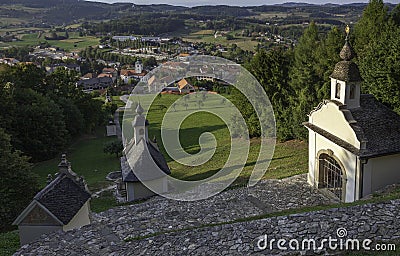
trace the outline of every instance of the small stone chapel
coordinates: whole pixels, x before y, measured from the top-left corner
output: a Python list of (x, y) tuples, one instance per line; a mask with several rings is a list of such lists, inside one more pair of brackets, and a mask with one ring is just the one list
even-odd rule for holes
[(123, 153), (125, 154), (121, 159), (121, 176), (122, 178), (117, 187), (118, 189), (118, 194), (122, 195), (127, 202), (148, 198), (155, 195), (168, 192), (168, 187), (167, 176), (171, 174), (171, 172), (165, 159), (158, 147), (156, 140), (149, 140), (148, 135), (148, 129), (149, 123), (143, 114), (144, 110), (139, 103), (136, 109), (137, 114), (132, 122), (133, 132), (133, 137), (130, 141), (126, 143)]
[(51, 233), (59, 230), (66, 231), (81, 227), (90, 224), (90, 204), (91, 194), (83, 178), (78, 176), (71, 168), (71, 164), (67, 159), (64, 153), (59, 166), (59, 170), (54, 179), (49, 174), (47, 186), (37, 193), (31, 202), (16, 219), (13, 224), (18, 226), (21, 246), (39, 239), (41, 235)]
[(355, 54), (348, 40), (349, 32), (349, 27), (346, 28), (347, 37), (343, 48), (340, 53), (341, 61), (337, 63), (331, 76), (331, 96), (329, 100), (325, 100), (316, 107), (309, 115), (309, 121), (303, 124), (309, 131), (309, 165), (308, 182), (325, 193), (343, 202), (352, 202), (362, 198), (388, 185), (400, 182), (400, 116), (378, 101), (373, 95), (361, 94), (362, 80), (358, 66), (352, 60)]

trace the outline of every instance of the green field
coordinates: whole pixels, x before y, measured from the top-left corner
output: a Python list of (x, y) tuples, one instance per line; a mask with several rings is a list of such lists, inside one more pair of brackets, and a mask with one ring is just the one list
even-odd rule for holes
[[(117, 137), (105, 137), (105, 127), (99, 127), (96, 133), (97, 134), (85, 136), (74, 143), (67, 151), (67, 159), (71, 162), (73, 171), (84, 177), (91, 191), (96, 191), (110, 183), (105, 180), (106, 175), (110, 172), (119, 170), (119, 159), (114, 155), (108, 155), (103, 152), (103, 145), (107, 142), (115, 140)], [(60, 161), (60, 157), (57, 157), (51, 160), (39, 163), (34, 166), (33, 171), (39, 175), (41, 184), (45, 186), (47, 174), (54, 174), (58, 171), (57, 166)]]
[[(149, 138), (156, 137), (160, 147), (166, 158), (174, 177), (187, 180), (198, 180), (209, 176), (218, 171), (224, 164), (228, 157), (230, 146), (230, 135), (223, 121), (215, 115), (205, 112), (210, 108), (214, 108), (218, 102), (209, 98), (204, 102), (204, 106), (199, 109), (197, 102), (199, 98), (192, 96), (186, 101), (189, 106), (187, 111), (202, 110), (186, 118), (180, 128), (180, 141), (185, 151), (191, 154), (197, 153), (200, 149), (198, 142), (199, 136), (205, 132), (211, 132), (216, 138), (218, 145), (215, 154), (212, 159), (203, 165), (195, 167), (185, 166), (174, 161), (166, 155), (160, 134), (160, 129), (165, 110), (160, 110), (159, 106), (169, 106), (181, 97), (176, 95), (164, 95), (156, 99), (147, 117), (150, 123)], [(103, 145), (109, 141), (115, 140), (115, 136), (110, 138), (105, 137), (105, 128), (100, 127), (95, 135), (86, 136), (73, 144), (68, 150), (68, 158), (72, 165), (73, 170), (80, 175), (84, 176), (91, 190), (96, 191), (109, 184), (104, 178), (109, 172), (119, 170), (119, 161), (116, 157), (103, 153)], [(282, 178), (305, 172), (307, 171), (307, 143), (299, 141), (291, 141), (277, 144), (274, 157), (264, 178)], [(260, 139), (252, 139), (247, 163), (239, 179), (235, 184), (245, 184), (253, 168), (258, 155), (260, 144)], [(39, 163), (34, 166), (34, 170), (40, 177), (41, 185), (45, 184), (47, 175), (56, 173), (60, 157)], [(125, 118), (124, 124), (129, 132), (132, 118)], [(140, 102), (147, 109), (146, 96), (140, 96)], [(186, 111), (182, 105), (178, 105), (176, 109), (177, 113)], [(139, 101), (137, 96), (133, 101)], [(119, 97), (115, 96), (114, 101)]]
[(14, 230), (16, 231), (4, 232), (6, 233), (0, 233), (0, 255), (11, 255), (15, 253), (20, 247), (20, 243), (19, 238), (18, 231)]
[(238, 31), (230, 32), (231, 35), (235, 38), (231, 40), (229, 40), (224, 36), (219, 36), (216, 39), (212, 30), (201, 30), (199, 31), (195, 32), (188, 34), (190, 35), (183, 36), (183, 40), (190, 42), (200, 42), (216, 44), (220, 44), (225, 46), (229, 46), (233, 44), (235, 44), (239, 47), (243, 49), (243, 50), (254, 51), (254, 50), (258, 43), (257, 41), (252, 41), (251, 38), (247, 37), (235, 37), (235, 36), (235, 32), (239, 32)]
[[(150, 123), (149, 134), (149, 138), (156, 137), (160, 148), (164, 154), (171, 169), (173, 177), (186, 180), (200, 180), (208, 177), (219, 171), (224, 165), (229, 155), (231, 139), (229, 132), (224, 122), (218, 117), (205, 111), (217, 108), (226, 109), (220, 102), (220, 98), (213, 99), (213, 95), (210, 94), (200, 109), (197, 102), (202, 97), (191, 95), (187, 101), (181, 101), (175, 108), (176, 112), (172, 111), (168, 118), (174, 118), (174, 112), (178, 116), (188, 113), (195, 110), (200, 112), (188, 116), (181, 124), (179, 132), (180, 143), (186, 152), (191, 154), (195, 154), (199, 152), (200, 148), (198, 141), (201, 134), (205, 132), (211, 132), (215, 137), (218, 145), (214, 155), (211, 160), (202, 165), (193, 167), (183, 165), (170, 159), (166, 153), (161, 139), (160, 130), (163, 118), (165, 114), (165, 110), (161, 110), (160, 106), (170, 107), (175, 101), (179, 100), (182, 96), (172, 95), (164, 95), (156, 98), (151, 107), (147, 117)], [(275, 150), (275, 154), (268, 170), (265, 174), (263, 178), (283, 178), (307, 172), (308, 162), (307, 143), (299, 141), (291, 141), (283, 143), (277, 143)], [(250, 141), (250, 149), (247, 162), (240, 176), (233, 185), (245, 185), (256, 163), (260, 147), (260, 139), (255, 138)], [(147, 109), (149, 105), (150, 96), (133, 96), (130, 101), (139, 102)], [(128, 114), (123, 124), (128, 132), (132, 119)], [(182, 104), (186, 102), (188, 105), (188, 111)], [(173, 123), (178, 121), (171, 120)]]
[[(95, 46), (99, 44), (99, 39), (93, 36), (80, 37), (78, 32), (71, 32), (68, 39), (60, 40), (47, 40), (44, 38), (44, 34), (40, 37), (38, 37), (39, 33), (23, 34), (19, 35), (20, 41), (12, 42), (6, 42), (0, 43), (0, 47), (21, 46), (34, 46), (38, 45), (47, 41), (51, 46), (58, 47), (68, 51), (76, 50), (76, 51), (84, 49), (89, 46)], [(59, 33), (62, 34), (64, 33)]]
[[(215, 107), (220, 101), (209, 96), (204, 102), (200, 109), (197, 102), (200, 96), (196, 97), (191, 95), (189, 100), (180, 102), (185, 102), (189, 105), (187, 111), (183, 105), (176, 105), (176, 113), (181, 114), (192, 110), (201, 110), (197, 113), (191, 115), (184, 120), (180, 128), (180, 142), (185, 151), (191, 154), (199, 153), (200, 147), (198, 141), (200, 135), (205, 132), (211, 132), (215, 137), (218, 144), (214, 155), (211, 160), (202, 165), (194, 167), (186, 166), (174, 161), (165, 153), (160, 134), (160, 129), (165, 112), (160, 106), (170, 107), (174, 101), (178, 100), (183, 96), (171, 95), (163, 95), (155, 100), (147, 117), (150, 123), (149, 132), (149, 138), (156, 137), (161, 150), (164, 154), (171, 169), (173, 177), (186, 180), (201, 180), (214, 174), (222, 168), (228, 158), (230, 147), (230, 135), (224, 122), (218, 117), (205, 111)], [(74, 172), (85, 177), (90, 190), (94, 192), (112, 184), (104, 179), (109, 172), (119, 170), (119, 159), (112, 155), (105, 154), (102, 147), (106, 142), (115, 140), (115, 137), (105, 138), (105, 127), (99, 127), (96, 134), (83, 137), (74, 143), (67, 151), (68, 159), (71, 163)], [(307, 172), (307, 143), (299, 141), (290, 141), (283, 143), (277, 143), (275, 150), (275, 154), (268, 170), (264, 175), (263, 179), (276, 178), (282, 178)], [(251, 139), (249, 155), (246, 164), (241, 174), (233, 185), (245, 185), (253, 169), (258, 156), (260, 145), (260, 139)], [(33, 171), (40, 176), (40, 183), (45, 186), (47, 175), (56, 173), (60, 157), (36, 164)], [(99, 212), (117, 205), (110, 193), (103, 193), (100, 198), (92, 200), (92, 210)], [(149, 96), (132, 97), (135, 102), (139, 102), (147, 109)], [(126, 117), (124, 124), (127, 129), (127, 138), (131, 129), (132, 115)], [(113, 96), (114, 101), (120, 106), (119, 96)]]

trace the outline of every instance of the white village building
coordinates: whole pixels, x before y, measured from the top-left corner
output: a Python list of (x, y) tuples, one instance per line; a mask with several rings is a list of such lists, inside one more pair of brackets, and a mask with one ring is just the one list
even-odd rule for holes
[(361, 94), (362, 79), (357, 65), (353, 62), (354, 52), (347, 39), (340, 55), (343, 60), (337, 63), (333, 72), (330, 77), (331, 81), (331, 98), (322, 102), (309, 114), (309, 121), (303, 124), (309, 129), (309, 167), (308, 182), (312, 185), (343, 202), (352, 202), (362, 198), (388, 185), (400, 182), (400, 116), (382, 104), (372, 95), (365, 95)]

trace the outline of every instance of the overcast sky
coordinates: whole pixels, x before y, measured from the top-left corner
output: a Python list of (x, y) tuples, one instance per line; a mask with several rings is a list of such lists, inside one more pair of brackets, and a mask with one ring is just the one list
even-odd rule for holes
[[(336, 3), (340, 4), (351, 3), (358, 2), (356, 3), (364, 2), (368, 2), (368, 0), (304, 0), (306, 1), (296, 0), (293, 1), (289, 0), (94, 0), (100, 2), (112, 3), (119, 2), (128, 2), (138, 4), (159, 4), (161, 3), (166, 4), (186, 6), (211, 5), (223, 5), (248, 6), (267, 5), (280, 3), (291, 2), (303, 2), (315, 4)], [(388, 2), (397, 4), (400, 3), (400, 0), (387, 0), (383, 2)]]

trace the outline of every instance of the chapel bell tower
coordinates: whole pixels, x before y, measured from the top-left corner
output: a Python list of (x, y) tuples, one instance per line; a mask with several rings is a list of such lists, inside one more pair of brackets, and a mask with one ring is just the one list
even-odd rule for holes
[(341, 61), (337, 63), (333, 72), (330, 77), (331, 79), (331, 99), (339, 102), (347, 106), (347, 110), (348, 109), (360, 108), (360, 92), (362, 80), (358, 66), (351, 60), (356, 56), (349, 42), (349, 37), (350, 29), (348, 25), (346, 28), (346, 35), (347, 33), (345, 44), (342, 49), (340, 53)]
[(146, 143), (148, 140), (148, 127), (149, 123), (145, 117), (143, 115), (144, 110), (143, 109), (139, 103), (136, 109), (136, 112), (137, 114), (132, 124), (134, 131), (134, 138), (133, 138), (136, 145), (141, 139), (144, 139)]

